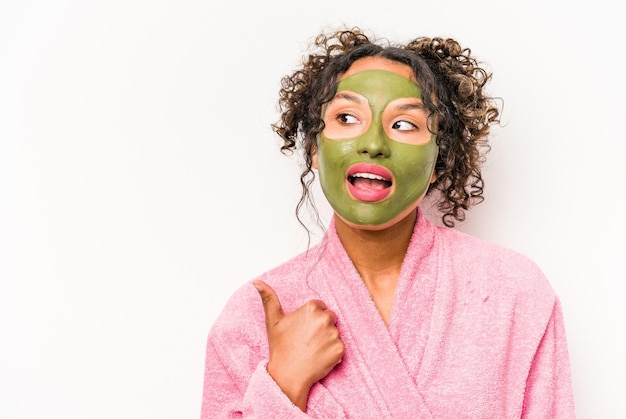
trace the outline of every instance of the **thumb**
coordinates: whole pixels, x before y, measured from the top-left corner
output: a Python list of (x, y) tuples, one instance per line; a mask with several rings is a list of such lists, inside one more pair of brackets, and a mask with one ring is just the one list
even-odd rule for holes
[(284, 313), (278, 297), (274, 289), (262, 280), (254, 280), (252, 283), (259, 293), (261, 297), (265, 314), (266, 326), (269, 329), (284, 317)]

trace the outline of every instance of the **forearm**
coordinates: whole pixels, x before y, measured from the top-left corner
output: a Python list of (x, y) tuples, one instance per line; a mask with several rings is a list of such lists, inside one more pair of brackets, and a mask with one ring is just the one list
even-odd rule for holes
[(311, 386), (311, 385), (300, 379), (300, 374), (296, 374), (285, 372), (284, 368), (282, 369), (273, 366), (271, 362), (266, 365), (267, 372), (275, 383), (290, 400), (290, 401), (304, 412), (306, 412), (307, 402)]
[[(276, 417), (309, 418), (299, 406), (295, 405), (273, 380), (265, 368), (266, 361), (262, 361), (255, 370), (249, 372), (249, 378), (248, 382), (236, 380), (225, 365), (214, 346), (209, 342), (207, 349), (201, 419), (212, 419), (242, 417)], [(306, 410), (306, 398), (303, 406)]]

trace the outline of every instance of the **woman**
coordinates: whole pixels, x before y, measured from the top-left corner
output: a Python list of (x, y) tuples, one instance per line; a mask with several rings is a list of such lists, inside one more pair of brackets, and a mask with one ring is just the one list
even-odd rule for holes
[[(574, 418), (573, 399), (566, 342), (559, 300), (538, 267), (522, 255), (451, 229), (456, 221), (464, 221), (464, 211), (482, 199), (481, 167), (490, 125), (498, 122), (499, 110), (483, 89), (491, 76), (453, 39), (418, 38), (405, 45), (392, 46), (371, 40), (357, 28), (319, 36), (303, 67), (283, 80), (281, 92), (282, 118), (273, 128), (284, 140), (282, 151), (302, 149), (305, 161), (302, 204), (310, 197), (308, 189), (317, 171), (322, 189), (335, 214), (321, 243), (241, 288), (234, 294), (213, 326), (208, 339), (202, 417), (427, 418)], [(445, 226), (436, 227), (427, 220), (418, 206), (428, 191), (436, 194)]]

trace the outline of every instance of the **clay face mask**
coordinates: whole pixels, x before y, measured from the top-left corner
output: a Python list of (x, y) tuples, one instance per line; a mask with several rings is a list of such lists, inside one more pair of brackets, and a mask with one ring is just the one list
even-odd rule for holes
[(323, 109), (324, 129), (318, 137), (317, 157), (320, 181), (323, 192), (336, 213), (348, 223), (364, 226), (385, 226), (396, 222), (409, 211), (415, 208), (427, 190), (433, 176), (438, 150), (435, 136), (427, 128), (431, 122), (421, 100), (421, 88), (411, 80), (394, 72), (383, 70), (364, 70), (353, 74), (339, 81), (335, 97)]

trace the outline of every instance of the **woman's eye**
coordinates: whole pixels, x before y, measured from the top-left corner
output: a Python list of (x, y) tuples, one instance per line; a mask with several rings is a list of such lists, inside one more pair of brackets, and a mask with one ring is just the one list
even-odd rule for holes
[(338, 114), (337, 119), (343, 124), (357, 124), (359, 121), (355, 116), (348, 114)]
[(417, 129), (417, 126), (407, 121), (401, 120), (393, 123), (392, 128), (393, 129), (402, 130), (400, 131), (405, 131)]

